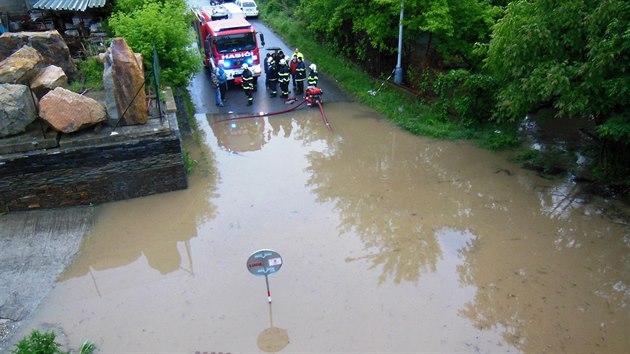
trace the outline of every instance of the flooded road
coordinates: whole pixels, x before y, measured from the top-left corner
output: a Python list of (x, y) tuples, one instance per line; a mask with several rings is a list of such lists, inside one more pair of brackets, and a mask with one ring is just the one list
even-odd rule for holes
[[(625, 221), (603, 212), (614, 208), (610, 203), (582, 199), (569, 182), (545, 180), (506, 161), (506, 156), (478, 149), (466, 143), (441, 142), (413, 136), (400, 130), (369, 109), (353, 103), (336, 102), (324, 104), (334, 132), (328, 132), (317, 109), (299, 109), (287, 115), (216, 123), (225, 116), (201, 113), (196, 116), (201, 133), (199, 144), (187, 140), (186, 147), (198, 162), (187, 190), (98, 206), (96, 221), (78, 256), (23, 331), (48, 323), (64, 330), (66, 340), (76, 349), (86, 338), (94, 341), (101, 352), (193, 353), (197, 351), (242, 353), (279, 352), (395, 353), (424, 352), (490, 352), (513, 353), (565, 352), (621, 353), (630, 351), (630, 229)], [(268, 278), (273, 304), (268, 304), (264, 277), (255, 277), (246, 270), (248, 255), (267, 247), (283, 256), (283, 269)]]

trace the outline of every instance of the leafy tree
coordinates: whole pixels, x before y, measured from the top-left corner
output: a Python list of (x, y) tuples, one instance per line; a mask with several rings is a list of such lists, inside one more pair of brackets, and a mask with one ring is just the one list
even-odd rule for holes
[[(109, 24), (116, 36), (123, 37), (133, 50), (142, 54), (145, 60), (145, 65), (148, 70), (152, 69), (153, 63), (153, 45), (155, 45), (160, 62), (162, 81), (181, 87), (187, 86), (193, 74), (200, 69), (201, 61), (199, 53), (189, 45), (194, 42), (194, 35), (190, 26), (190, 17), (186, 3), (182, 0), (166, 0), (162, 2), (158, 0), (145, 0), (141, 6), (127, 12), (116, 12), (110, 19)], [(128, 4), (135, 4), (138, 0), (126, 0)]]
[[(398, 28), (401, 0), (373, 0), (369, 1), (349, 0), (310, 0), (302, 1), (300, 15), (305, 21), (309, 29), (322, 35), (347, 54), (356, 53), (358, 58), (362, 59), (375, 54), (371, 49), (388, 56), (397, 51)], [(474, 43), (487, 40), (494, 20), (500, 13), (499, 9), (492, 6), (485, 0), (405, 0), (404, 5), (404, 31), (403, 38), (407, 40), (415, 40), (419, 34), (429, 34), (431, 39), (429, 44), (435, 44), (442, 55), (450, 59), (457, 57), (459, 61), (469, 62)]]
[[(630, 3), (622, 0), (564, 0), (560, 1), (542, 0), (529, 1), (519, 0), (508, 5), (506, 15), (495, 27), (489, 46), (486, 65), (502, 83), (496, 116), (500, 120), (520, 120), (528, 113), (545, 104), (550, 104), (557, 109), (558, 115), (579, 116), (592, 116), (600, 126), (600, 132), (616, 140), (630, 138), (630, 122), (627, 109), (630, 97)], [(610, 118), (615, 124), (614, 129), (610, 129)]]
[(495, 118), (500, 121), (520, 121), (528, 113), (544, 105), (552, 105), (559, 115), (589, 117), (595, 121), (598, 136), (603, 147), (599, 160), (605, 178), (611, 179), (610, 175), (615, 173), (630, 184), (627, 177), (630, 171), (621, 167), (629, 165), (627, 149), (630, 144), (630, 12), (630, 2), (623, 0), (535, 0), (531, 1), (519, 0), (508, 4), (506, 15), (495, 27), (489, 46), (486, 64), (500, 82)]
[(145, 2), (145, 0), (115, 0), (114, 12), (118, 12), (125, 13), (131, 12), (143, 6)]

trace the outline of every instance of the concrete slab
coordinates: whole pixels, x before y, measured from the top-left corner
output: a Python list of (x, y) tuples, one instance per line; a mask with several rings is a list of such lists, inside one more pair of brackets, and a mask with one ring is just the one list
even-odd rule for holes
[(166, 87), (163, 91), (164, 98), (166, 105), (166, 112), (169, 113), (173, 113), (177, 111), (177, 107), (172, 90), (170, 87)]
[(123, 126), (114, 128), (109, 126), (105, 126), (96, 132), (92, 129), (87, 129), (71, 134), (63, 134), (59, 140), (59, 147), (64, 148), (70, 147), (93, 146), (130, 140), (147, 136), (166, 136), (171, 134), (170, 121), (165, 115), (161, 121), (159, 117), (149, 119), (146, 124), (141, 125)]
[(8, 137), (0, 139), (0, 155), (26, 152), (36, 150), (53, 148), (57, 147), (59, 133), (50, 130), (44, 133), (42, 131), (42, 126), (40, 126), (40, 122), (35, 122), (27, 127), (27, 131), (25, 133), (12, 137)]
[(78, 250), (83, 238), (93, 224), (95, 209), (91, 207), (73, 207), (71, 208), (17, 212), (0, 216), (0, 352), (7, 348), (3, 348), (13, 329), (24, 319), (32, 313), (52, 288), (57, 278), (71, 262)]

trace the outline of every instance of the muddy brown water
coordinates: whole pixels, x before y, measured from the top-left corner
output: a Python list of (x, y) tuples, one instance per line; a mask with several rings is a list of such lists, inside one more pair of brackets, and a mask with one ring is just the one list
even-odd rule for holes
[[(414, 136), (400, 130), (369, 109), (353, 103), (330, 103), (325, 106), (334, 131), (328, 132), (317, 110), (298, 110), (286, 115), (218, 123), (216, 116), (198, 114), (202, 144), (185, 143), (198, 163), (187, 190), (97, 206), (97, 222), (83, 243), (80, 253), (23, 331), (50, 323), (64, 330), (64, 340), (76, 349), (86, 338), (94, 341), (101, 352), (212, 352), (251, 353), (262, 352), (393, 352), (495, 352), (508, 353), (575, 352), (619, 353), (630, 351), (630, 229), (625, 219), (611, 213), (613, 202), (581, 197), (571, 182), (545, 180), (506, 161), (506, 155), (484, 151), (467, 143), (438, 141)], [(271, 248), (283, 256), (283, 268), (268, 279), (273, 303), (268, 304), (264, 277), (254, 277), (244, 265), (252, 251)]]

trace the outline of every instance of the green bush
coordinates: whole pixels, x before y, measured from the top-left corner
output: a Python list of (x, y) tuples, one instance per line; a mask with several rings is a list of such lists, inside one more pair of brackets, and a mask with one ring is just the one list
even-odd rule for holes
[(103, 90), (103, 64), (99, 59), (95, 56), (87, 59), (79, 64), (79, 69), (83, 76), (85, 80), (85, 86), (93, 88), (95, 90)]
[(536, 171), (541, 176), (547, 178), (554, 178), (565, 172), (568, 168), (569, 161), (573, 161), (575, 156), (572, 152), (556, 149), (550, 149), (545, 151), (533, 149), (529, 149), (519, 153), (516, 157), (510, 159), (510, 161), (522, 164), (524, 168)]
[(190, 45), (195, 42), (194, 34), (190, 25), (192, 16), (184, 0), (171, 0), (163, 3), (157, 0), (145, 0), (140, 7), (139, 3), (131, 0), (125, 7), (139, 6), (124, 12), (116, 12), (110, 17), (109, 24), (116, 36), (124, 38), (130, 48), (143, 55), (146, 70), (150, 72), (153, 68), (153, 48), (155, 47), (159, 60), (161, 72), (161, 82), (177, 87), (186, 87), (194, 74), (200, 70), (202, 62), (199, 51)]
[(495, 93), (497, 86), (495, 79), (491, 76), (477, 73), (472, 73), (463, 69), (457, 69), (437, 76), (434, 83), (433, 88), (438, 98), (435, 107), (444, 119), (454, 117), (465, 126), (469, 126), (489, 121), (496, 103), (495, 98)]
[[(56, 335), (53, 331), (48, 331), (43, 333), (37, 330), (33, 330), (28, 336), (23, 338), (16, 344), (14, 349), (10, 352), (13, 354), (70, 354), (70, 352), (65, 352), (60, 349), (60, 344), (56, 342), (55, 343)], [(95, 345), (89, 341), (85, 341), (79, 351), (79, 354), (92, 354), (95, 350)]]
[(20, 340), (15, 346), (15, 349), (11, 352), (14, 354), (54, 354), (60, 354), (65, 353), (60, 350), (60, 345), (55, 342), (56, 336), (54, 332), (46, 332), (42, 333), (37, 330), (33, 330), (30, 335)]
[(98, 58), (98, 57), (94, 56), (78, 63), (78, 67), (80, 72), (80, 79), (74, 82), (69, 85), (69, 90), (77, 93), (81, 93), (87, 89), (97, 90), (101, 90), (104, 88), (103, 81), (103, 65)]
[(501, 150), (517, 148), (520, 144), (517, 129), (511, 129), (501, 130), (495, 129), (490, 132), (486, 133), (482, 133), (479, 138), (478, 145), (489, 150), (497, 151)]

